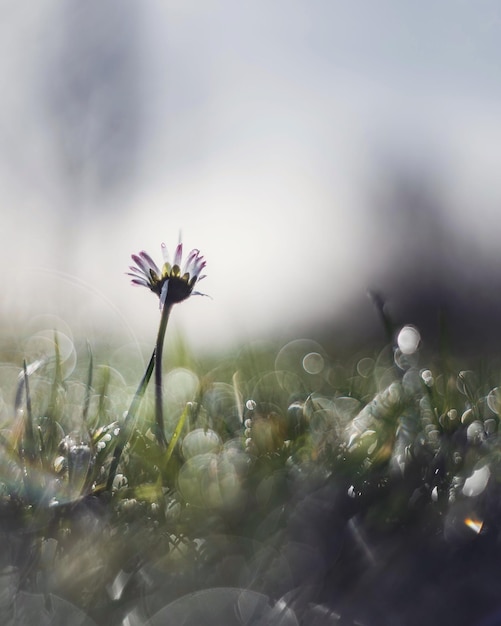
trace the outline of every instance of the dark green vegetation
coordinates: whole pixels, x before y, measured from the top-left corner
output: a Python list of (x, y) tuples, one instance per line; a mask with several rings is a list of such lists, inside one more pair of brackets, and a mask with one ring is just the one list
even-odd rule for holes
[(389, 344), (376, 353), (337, 362), (312, 341), (296, 340), (279, 349), (264, 345), (244, 348), (236, 357), (199, 365), (186, 352), (168, 353), (163, 382), (166, 449), (155, 436), (154, 390), (150, 384), (143, 398), (137, 394), (143, 372), (125, 349), (112, 366), (84, 345), (77, 347), (63, 334), (45, 332), (24, 343), (25, 367), (15, 351), (1, 368), (0, 495), (0, 615), (2, 624), (157, 625), (163, 624), (308, 625), (477, 624), (486, 626), (501, 623), (501, 453), (499, 423), (501, 411), (500, 370), (496, 367), (462, 371), (442, 357), (424, 360), (418, 349)]

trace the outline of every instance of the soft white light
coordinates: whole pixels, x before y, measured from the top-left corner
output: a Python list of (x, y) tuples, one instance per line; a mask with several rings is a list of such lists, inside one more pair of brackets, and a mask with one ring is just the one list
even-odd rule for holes
[(398, 335), (397, 339), (397, 343), (400, 350), (403, 354), (409, 355), (414, 353), (418, 349), (421, 339), (419, 331), (414, 326), (410, 325), (405, 325), (401, 330)]
[(486, 465), (475, 470), (471, 476), (466, 479), (462, 490), (464, 495), (468, 497), (474, 497), (483, 492), (487, 485), (490, 475), (490, 468)]

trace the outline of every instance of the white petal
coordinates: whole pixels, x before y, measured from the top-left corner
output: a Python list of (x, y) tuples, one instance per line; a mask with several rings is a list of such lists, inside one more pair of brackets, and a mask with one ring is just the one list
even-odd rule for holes
[(164, 262), (165, 263), (170, 263), (170, 259), (167, 248), (164, 242), (163, 244), (162, 242), (161, 246)]

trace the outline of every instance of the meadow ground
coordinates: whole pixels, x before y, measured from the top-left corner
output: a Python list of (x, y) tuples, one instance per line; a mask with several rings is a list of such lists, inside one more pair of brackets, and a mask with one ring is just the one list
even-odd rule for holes
[(464, 371), (443, 355), (422, 355), (418, 331), (410, 325), (396, 333), (394, 341), (373, 352), (336, 361), (316, 342), (299, 338), (282, 346), (243, 346), (238, 353), (199, 362), (180, 344), (170, 347), (161, 379), (163, 436), (159, 431), (155, 360), (147, 361), (127, 350), (115, 350), (110, 364), (110, 346), (87, 346), (49, 328), (23, 339), (4, 338), (1, 377), (0, 531), (4, 546), (0, 558), (0, 610), (4, 624), (104, 624), (129, 626), (170, 624), (307, 625), (469, 624), (490, 625), (501, 623), (500, 552), (501, 512), (500, 373), (495, 361)]

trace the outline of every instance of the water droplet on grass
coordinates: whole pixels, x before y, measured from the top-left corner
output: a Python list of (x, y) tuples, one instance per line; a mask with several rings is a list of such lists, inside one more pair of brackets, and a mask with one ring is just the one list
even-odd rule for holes
[(126, 476), (120, 473), (116, 474), (114, 478), (112, 487), (113, 491), (115, 491), (120, 489), (125, 488), (128, 486), (128, 480)]
[(474, 470), (473, 474), (465, 480), (462, 491), (465, 496), (469, 497), (473, 497), (477, 496), (484, 491), (488, 483), (491, 473), (488, 465), (484, 465)]
[(400, 350), (404, 355), (408, 355), (412, 354), (416, 352), (419, 346), (421, 339), (420, 333), (417, 328), (411, 325), (405, 325), (400, 331), (397, 337), (397, 345)]
[(487, 396), (487, 405), (492, 411), (498, 415), (501, 415), (501, 387), (497, 387), (492, 389)]
[(470, 445), (478, 445), (484, 441), (485, 437), (484, 427), (482, 422), (478, 420), (475, 420), (468, 426), (467, 431), (467, 440)]
[(497, 431), (497, 423), (496, 419), (490, 418), (491, 419), (486, 419), (484, 423), (484, 428), (487, 435), (492, 435), (496, 433)]
[(431, 370), (427, 369), (421, 372), (421, 377), (423, 381), (428, 387), (432, 387), (434, 383), (434, 378), (432, 373)]

